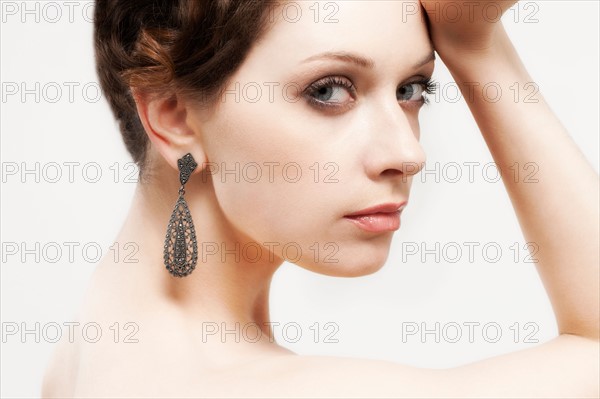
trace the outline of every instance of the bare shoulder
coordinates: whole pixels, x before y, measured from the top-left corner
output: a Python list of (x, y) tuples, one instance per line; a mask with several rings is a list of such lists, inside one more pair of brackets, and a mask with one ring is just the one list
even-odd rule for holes
[[(43, 397), (136, 397), (150, 395), (154, 397), (352, 397), (473, 398), (498, 397), (516, 398), (531, 397), (545, 398), (550, 397), (598, 397), (600, 348), (597, 341), (570, 335), (561, 335), (553, 340), (532, 348), (449, 369), (427, 369), (408, 366), (386, 361), (339, 357), (286, 355), (265, 357), (214, 372), (206, 362), (192, 360), (193, 356), (183, 348), (177, 353), (173, 353), (176, 347), (166, 349), (157, 344), (128, 346), (133, 353), (116, 352), (108, 347), (93, 346), (93, 354), (84, 355), (88, 360), (79, 364), (75, 361), (76, 349), (67, 349), (57, 352), (54, 363), (58, 365), (45, 380)], [(69, 382), (76, 379), (80, 382), (75, 392)], [(74, 365), (82, 368), (83, 372), (74, 373)]]
[(427, 369), (407, 366), (385, 361), (319, 356), (295, 356), (272, 361), (263, 368), (254, 368), (247, 376), (261, 381), (261, 374), (279, 382), (271, 381), (271, 389), (261, 392), (261, 396), (272, 397), (283, 396), (332, 397), (458, 397), (469, 398), (500, 397), (515, 398), (532, 397), (547, 398), (598, 397), (600, 380), (599, 360), (600, 352), (598, 341), (565, 334), (535, 347), (448, 369)]

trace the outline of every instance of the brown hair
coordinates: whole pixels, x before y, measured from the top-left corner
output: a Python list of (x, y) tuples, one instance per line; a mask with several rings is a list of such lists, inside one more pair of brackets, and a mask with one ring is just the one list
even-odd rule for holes
[(153, 96), (168, 96), (176, 93), (203, 104), (211, 104), (220, 96), (228, 79), (243, 62), (252, 45), (264, 32), (267, 26), (268, 9), (279, 3), (272, 0), (96, 0), (94, 15), (94, 39), (97, 71), (102, 89), (117, 121), (127, 149), (139, 167), (140, 179), (145, 168), (149, 140), (140, 121), (131, 89), (136, 89)]

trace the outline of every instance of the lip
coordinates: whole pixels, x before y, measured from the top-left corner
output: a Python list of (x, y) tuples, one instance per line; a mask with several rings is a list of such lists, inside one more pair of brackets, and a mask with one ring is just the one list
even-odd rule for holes
[(360, 228), (369, 232), (386, 232), (398, 230), (400, 226), (400, 214), (408, 202), (406, 201), (398, 203), (386, 203), (367, 208), (344, 216), (344, 218), (352, 222)]
[(379, 213), (393, 213), (402, 209), (407, 205), (407, 201), (402, 201), (404, 202), (392, 203), (393, 202), (381, 204), (374, 206), (346, 215), (344, 217), (354, 216), (371, 215)]

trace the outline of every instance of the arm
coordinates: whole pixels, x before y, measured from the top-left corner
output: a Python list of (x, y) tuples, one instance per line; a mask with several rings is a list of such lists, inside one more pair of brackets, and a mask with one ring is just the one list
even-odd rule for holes
[[(524, 102), (515, 103), (508, 88), (516, 83), (521, 87), (533, 81), (522, 64), (504, 29), (499, 25), (492, 43), (487, 49), (474, 52), (462, 51), (440, 53), (458, 85), (463, 88), (463, 94), (497, 165), (526, 239), (539, 245), (537, 269), (552, 304), (560, 333), (576, 335), (598, 341), (599, 337), (600, 311), (599, 262), (599, 178), (539, 93)], [(524, 182), (523, 178), (515, 179), (510, 167), (516, 163), (521, 167), (528, 162), (534, 162), (539, 169), (535, 176), (538, 182)], [(485, 98), (481, 88), (490, 81), (499, 84), (505, 94), (496, 103)]]
[[(495, 393), (492, 387), (498, 385), (497, 393), (553, 395), (598, 395), (600, 302), (599, 271), (599, 181), (598, 176), (539, 93), (526, 102), (515, 103), (508, 88), (517, 82), (521, 88), (533, 80), (527, 72), (500, 22), (477, 21), (449, 23), (434, 21), (430, 26), (430, 33), (435, 47), (459, 86), (499, 169), (525, 238), (539, 245), (537, 269), (552, 304), (560, 335), (555, 339), (538, 347), (490, 359), (448, 371), (448, 375), (463, 381), (473, 380), (482, 392)], [(535, 183), (525, 183), (522, 178), (515, 181), (513, 172), (509, 168), (517, 162), (521, 167), (530, 161), (538, 166)], [(481, 88), (488, 82), (497, 82), (506, 94), (495, 103), (484, 97)], [(506, 11), (515, 1), (495, 1)], [(422, 1), (425, 10), (433, 10), (436, 1)]]

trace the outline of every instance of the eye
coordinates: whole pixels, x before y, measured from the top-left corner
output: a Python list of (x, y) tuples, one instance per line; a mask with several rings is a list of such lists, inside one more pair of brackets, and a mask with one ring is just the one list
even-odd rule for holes
[(397, 97), (398, 101), (422, 101), (425, 89), (421, 83), (410, 83), (399, 87), (397, 93)]
[(351, 82), (344, 78), (338, 77), (326, 77), (310, 85), (305, 91), (305, 95), (310, 104), (321, 108), (330, 107), (337, 108), (342, 107), (354, 101), (354, 96), (356, 92), (354, 85)]
[(427, 98), (426, 94), (430, 94), (434, 93), (435, 89), (435, 83), (430, 79), (425, 79), (420, 81), (410, 83), (400, 86), (397, 90), (397, 100), (401, 102), (416, 102), (427, 103)]

